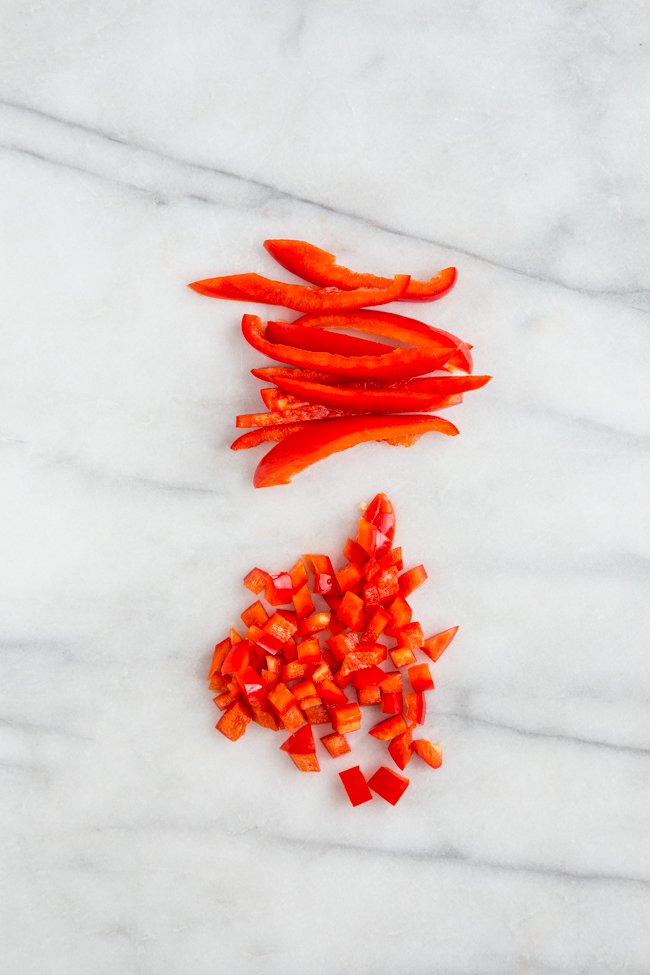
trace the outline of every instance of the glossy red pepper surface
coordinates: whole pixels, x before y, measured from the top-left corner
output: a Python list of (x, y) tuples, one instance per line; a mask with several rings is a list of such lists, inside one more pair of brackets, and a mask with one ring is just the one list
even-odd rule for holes
[(338, 773), (350, 800), (354, 807), (374, 798), (361, 771), (359, 766), (357, 766)]

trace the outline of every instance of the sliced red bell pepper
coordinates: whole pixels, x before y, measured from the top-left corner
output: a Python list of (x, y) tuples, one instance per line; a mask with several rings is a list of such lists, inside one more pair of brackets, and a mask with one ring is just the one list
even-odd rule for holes
[(272, 606), (286, 605), (292, 603), (293, 587), (290, 575), (284, 571), (277, 573), (267, 573), (265, 589), (265, 600)]
[(338, 596), (340, 590), (330, 558), (324, 555), (305, 555), (304, 558), (314, 577), (313, 593), (325, 596)]
[(373, 797), (359, 766), (339, 772), (340, 778), (352, 805), (356, 806), (374, 798)]
[(305, 772), (319, 772), (320, 770), (318, 760), (315, 754), (298, 754), (290, 753), (290, 757), (299, 770)]
[(243, 702), (238, 699), (225, 711), (216, 726), (217, 730), (232, 741), (236, 741), (244, 735), (246, 727), (251, 720), (251, 715)]
[(310, 405), (280, 411), (241, 415), (236, 416), (236, 424), (237, 428), (260, 427), (271, 427), (280, 425), (319, 420), (337, 416), (347, 415), (345, 411), (337, 409), (333, 410), (323, 405), (309, 404)]
[(424, 724), (426, 715), (426, 699), (423, 692), (410, 693), (405, 695), (406, 711), (407, 720), (412, 721), (418, 724)]
[(263, 627), (265, 622), (268, 620), (268, 615), (261, 602), (259, 600), (250, 606), (241, 614), (241, 618), (247, 628), (254, 624), (259, 627)]
[(229, 448), (233, 450), (247, 449), (257, 446), (261, 443), (273, 441), (280, 441), (291, 435), (309, 427), (312, 421), (304, 421), (304, 422), (289, 424), (282, 424), (270, 427), (262, 427), (252, 430), (236, 439)]
[(265, 587), (268, 573), (256, 567), (247, 574), (244, 578), (244, 585), (257, 596)]
[(453, 344), (456, 350), (444, 367), (449, 371), (461, 371), (471, 373), (473, 369), (473, 362), (469, 345), (457, 336), (414, 319), (390, 313), (373, 310), (329, 313), (314, 313), (301, 316), (293, 324), (324, 329), (331, 328), (347, 328), (378, 335), (383, 335), (413, 345), (432, 350)]
[(433, 662), (436, 662), (454, 638), (459, 628), (460, 627), (456, 626), (435, 635), (425, 641), (422, 645), (422, 650), (430, 657)]
[(413, 724), (408, 729), (394, 738), (388, 745), (388, 751), (400, 770), (405, 768), (413, 754), (412, 738), (413, 730)]
[(404, 573), (400, 576), (398, 581), (400, 594), (406, 599), (412, 592), (428, 578), (424, 565), (420, 565)]
[(294, 594), (293, 599), (294, 608), (299, 619), (303, 619), (311, 614), (315, 608), (307, 583)]
[(355, 672), (353, 683), (354, 688), (379, 687), (386, 678), (387, 674), (376, 665), (372, 665), (371, 667), (362, 669)]
[(402, 692), (381, 692), (381, 709), (384, 714), (395, 715), (401, 715), (404, 708), (403, 696)]
[(394, 666), (400, 668), (411, 664), (415, 664), (416, 660), (415, 656), (410, 648), (396, 648), (389, 651), (390, 656)]
[(394, 351), (395, 347), (384, 343), (373, 342), (367, 339), (341, 334), (284, 321), (268, 321), (266, 328), (265, 337), (270, 342), (287, 345), (306, 350), (328, 352), (345, 356), (384, 355)]
[(364, 613), (364, 600), (349, 590), (344, 596), (341, 605), (337, 611), (336, 616), (354, 632), (362, 630), (365, 626), (366, 619)]
[(369, 787), (393, 806), (398, 802), (409, 784), (410, 780), (386, 767), (380, 767), (377, 771), (368, 781)]
[(407, 726), (406, 721), (401, 713), (399, 713), (382, 721), (373, 727), (368, 733), (377, 739), (384, 741), (389, 741), (406, 730)]
[(344, 734), (360, 729), (362, 715), (359, 707), (357, 703), (351, 702), (346, 705), (334, 705), (332, 709), (332, 725), (337, 733)]
[(275, 387), (260, 389), (260, 394), (268, 410), (273, 411), (283, 411), (293, 408), (307, 405), (307, 401), (302, 400)]
[(260, 461), (254, 474), (254, 485), (259, 488), (289, 483), (293, 476), (319, 460), (360, 443), (372, 440), (383, 440), (405, 434), (421, 434), (434, 431), (453, 436), (458, 433), (457, 428), (442, 418), (403, 414), (388, 416), (355, 416), (317, 422), (308, 429), (291, 435), (272, 448)]
[(420, 739), (413, 742), (413, 748), (422, 759), (434, 769), (441, 767), (442, 761), (442, 748), (441, 744), (433, 744), (427, 740)]
[(306, 313), (315, 311), (355, 309), (384, 304), (397, 300), (409, 287), (410, 275), (398, 275), (385, 287), (340, 290), (333, 288), (315, 288), (272, 280), (254, 273), (246, 273), (196, 281), (188, 285), (190, 289), (204, 296), (282, 306)]
[(429, 664), (423, 663), (408, 668), (408, 675), (413, 691), (420, 693), (429, 690), (434, 689), (434, 683), (430, 673)]
[(289, 737), (280, 747), (281, 750), (296, 754), (304, 754), (315, 753), (315, 743), (312, 729), (310, 725), (305, 725)]
[(356, 688), (357, 698), (359, 705), (361, 706), (378, 705), (381, 701), (381, 692), (378, 686), (371, 686)]
[(334, 758), (351, 751), (351, 749), (344, 735), (335, 732), (320, 738), (321, 742), (327, 749), (331, 757)]
[(231, 648), (231, 642), (229, 637), (217, 644), (215, 647), (207, 680), (212, 680), (215, 675), (221, 672), (221, 667)]
[(266, 700), (267, 694), (267, 687), (264, 681), (250, 665), (234, 674), (236, 679), (248, 704), (262, 706)]
[[(279, 264), (297, 276), (320, 286), (334, 286), (342, 289), (364, 287), (386, 287), (390, 283), (389, 279), (370, 274), (357, 273), (337, 264), (335, 256), (307, 242), (298, 240), (278, 239), (264, 241), (264, 247)], [(440, 298), (449, 292), (457, 279), (457, 271), (454, 266), (442, 270), (428, 282), (422, 282), (411, 279), (408, 287), (398, 300), (411, 301), (432, 301)]]
[(278, 378), (284, 378), (328, 384), (339, 384), (342, 382), (341, 377), (334, 374), (308, 369), (292, 368), (281, 366), (266, 367), (254, 369), (250, 370), (252, 375), (262, 380), (276, 383)]
[(362, 635), (362, 642), (367, 643), (375, 643), (385, 628), (389, 621), (389, 614), (383, 607), (379, 607), (371, 617)]
[[(458, 394), (480, 388), (489, 382), (490, 376), (457, 376), (416, 378), (374, 389), (359, 389), (349, 385), (336, 385), (312, 382), (289, 378), (279, 378), (277, 382), (280, 388), (301, 397), (305, 401), (335, 410), (350, 413), (377, 412), (426, 411), (454, 405), (458, 402)], [(261, 414), (271, 416), (276, 414)]]
[(248, 314), (242, 317), (242, 333), (249, 344), (272, 359), (303, 368), (320, 370), (353, 379), (358, 378), (365, 379), (369, 378), (394, 380), (409, 378), (431, 372), (444, 366), (456, 352), (458, 346), (452, 343), (424, 348), (397, 348), (383, 356), (346, 356), (338, 354), (297, 349), (291, 346), (272, 343), (265, 337), (265, 325), (258, 316)]

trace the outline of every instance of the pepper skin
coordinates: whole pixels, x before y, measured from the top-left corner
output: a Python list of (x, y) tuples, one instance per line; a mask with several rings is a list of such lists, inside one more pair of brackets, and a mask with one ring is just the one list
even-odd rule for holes
[(458, 345), (453, 343), (426, 348), (397, 348), (383, 356), (347, 356), (323, 352), (316, 352), (273, 343), (266, 340), (264, 322), (256, 315), (244, 315), (242, 319), (242, 332), (247, 342), (256, 349), (274, 360), (304, 368), (320, 370), (351, 379), (403, 379), (427, 373), (443, 367), (458, 349)]
[(259, 445), (260, 443), (272, 441), (279, 441), (312, 425), (313, 421), (306, 421), (288, 424), (282, 424), (275, 426), (263, 427), (249, 431), (238, 438), (231, 444), (230, 449), (234, 450), (247, 449)]
[(268, 321), (266, 331), (266, 337), (270, 342), (288, 345), (306, 350), (330, 352), (345, 355), (382, 355), (390, 353), (395, 347), (382, 343), (373, 342), (369, 340), (296, 324), (283, 321)]
[[(322, 286), (334, 286), (344, 289), (364, 287), (387, 287), (391, 280), (370, 274), (355, 273), (336, 263), (336, 256), (304, 241), (281, 239), (264, 241), (264, 247), (279, 264), (303, 279)], [(432, 301), (440, 298), (449, 292), (457, 280), (457, 270), (453, 266), (440, 271), (437, 276), (426, 282), (411, 280), (408, 287), (399, 300), (412, 301)]]
[(420, 435), (427, 432), (437, 431), (453, 437), (459, 432), (454, 425), (439, 417), (425, 417), (416, 415), (402, 414), (386, 416), (379, 415), (354, 416), (316, 422), (306, 429), (287, 437), (271, 449), (260, 461), (254, 475), (254, 487), (265, 487), (290, 483), (293, 476), (312, 464), (332, 454), (362, 442), (395, 438), (408, 434)]
[(248, 273), (201, 280), (187, 285), (195, 292), (210, 297), (277, 305), (306, 313), (318, 311), (351, 310), (388, 303), (398, 299), (408, 286), (411, 278), (407, 275), (398, 275), (384, 288), (341, 290), (331, 288), (315, 288), (272, 280), (254, 273)]

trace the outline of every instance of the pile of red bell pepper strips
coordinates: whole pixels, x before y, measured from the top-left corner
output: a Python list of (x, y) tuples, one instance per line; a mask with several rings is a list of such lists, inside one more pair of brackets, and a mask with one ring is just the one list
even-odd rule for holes
[[(250, 721), (275, 731), (282, 729), (292, 733), (281, 746), (301, 771), (320, 771), (313, 726), (331, 725), (333, 730), (319, 740), (333, 759), (352, 751), (346, 736), (361, 729), (362, 707), (378, 706), (384, 716), (368, 733), (386, 744), (389, 757), (402, 773), (414, 752), (432, 768), (441, 767), (442, 747), (425, 739), (412, 739), (417, 726), (425, 723), (425, 693), (435, 688), (428, 662), (418, 662), (416, 651), (436, 662), (458, 630), (457, 626), (425, 639), (420, 623), (413, 622), (408, 597), (428, 576), (422, 565), (403, 572), (402, 549), (393, 547), (395, 532), (395, 510), (385, 494), (377, 494), (360, 519), (356, 540), (348, 539), (343, 551), (347, 563), (336, 573), (327, 555), (306, 555), (288, 572), (267, 572), (255, 567), (244, 579), (245, 586), (257, 596), (263, 594), (267, 607), (259, 598), (240, 615), (247, 632), (243, 637), (234, 629), (215, 649), (208, 677), (217, 707), (224, 713), (215, 727), (232, 742), (243, 736)], [(353, 806), (371, 799), (374, 792), (395, 806), (410, 781), (391, 767), (382, 766), (367, 780), (358, 765), (338, 773)], [(380, 666), (390, 657), (393, 667), (389, 670)], [(388, 637), (395, 645), (391, 647), (379, 640)], [(319, 608), (313, 596), (327, 608)], [(328, 633), (322, 646), (319, 637)]]
[[(255, 377), (275, 385), (260, 390), (267, 412), (237, 416), (238, 428), (257, 428), (239, 437), (230, 447), (235, 450), (253, 447), (265, 441), (278, 441), (260, 462), (253, 477), (256, 488), (289, 483), (295, 474), (328, 455), (365, 441), (381, 440), (393, 445), (410, 446), (426, 432), (435, 431), (454, 436), (459, 430), (446, 419), (421, 414), (459, 404), (464, 393), (485, 386), (491, 376), (473, 376), (472, 347), (455, 335), (411, 318), (376, 310), (376, 306), (395, 301), (434, 301), (449, 292), (457, 278), (456, 268), (446, 268), (428, 282), (415, 281), (405, 274), (390, 279), (355, 273), (337, 264), (335, 256), (301, 240), (266, 240), (263, 246), (282, 266), (316, 287), (273, 281), (253, 273), (206, 279), (188, 285), (196, 292), (213, 297), (283, 306), (304, 313), (295, 322), (270, 321), (265, 325), (257, 315), (243, 315), (242, 333), (251, 346), (284, 366), (251, 370)], [(401, 342), (400, 347), (342, 333), (341, 328), (368, 333)], [(447, 375), (423, 377), (439, 370)]]

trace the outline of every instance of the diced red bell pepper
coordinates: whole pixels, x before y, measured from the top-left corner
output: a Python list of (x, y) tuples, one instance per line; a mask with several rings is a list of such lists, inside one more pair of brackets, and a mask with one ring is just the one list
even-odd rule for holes
[(290, 757), (299, 770), (305, 772), (319, 772), (320, 770), (318, 760), (315, 754), (307, 754), (303, 755), (290, 753)]
[(341, 605), (336, 613), (337, 617), (353, 631), (359, 631), (364, 628), (366, 620), (364, 613), (364, 601), (360, 597), (349, 591), (344, 596)]
[(308, 679), (292, 686), (292, 691), (302, 708), (307, 707), (314, 706), (321, 703), (321, 699), (318, 695), (315, 684), (312, 679)]
[(428, 690), (434, 689), (434, 683), (430, 673), (429, 664), (423, 663), (408, 668), (408, 674), (411, 685), (414, 691), (422, 693)]
[(369, 686), (367, 687), (360, 687), (356, 689), (358, 703), (361, 706), (378, 705), (381, 701), (381, 693), (378, 686)]
[(399, 585), (399, 592), (405, 599), (420, 585), (428, 578), (424, 565), (420, 565), (404, 573), (400, 576), (398, 581)]
[(296, 614), (286, 611), (275, 612), (266, 622), (262, 627), (265, 632), (273, 636), (283, 645), (295, 634), (298, 628)]
[(284, 658), (283, 664), (298, 660), (297, 645), (295, 638), (290, 638), (284, 645), (282, 649), (282, 654)]
[(290, 483), (293, 476), (312, 464), (332, 454), (360, 443), (375, 440), (393, 440), (409, 435), (419, 436), (427, 432), (438, 432), (453, 436), (458, 433), (457, 428), (443, 418), (411, 414), (394, 415), (373, 415), (351, 416), (330, 420), (316, 421), (310, 427), (283, 439), (264, 456), (258, 465), (254, 477), (254, 486), (258, 488)]
[(298, 660), (289, 663), (283, 668), (282, 679), (284, 682), (307, 678), (311, 676), (316, 668), (316, 664), (310, 663), (303, 663)]
[(279, 573), (268, 573), (265, 588), (265, 600), (272, 606), (276, 606), (290, 604), (292, 600), (293, 588), (290, 575), (284, 571)]
[(337, 596), (340, 590), (330, 558), (324, 555), (308, 555), (303, 556), (314, 576), (313, 593), (327, 596)]
[(265, 587), (268, 573), (256, 567), (249, 572), (244, 578), (244, 585), (257, 596)]
[(320, 738), (320, 740), (329, 752), (330, 756), (334, 758), (351, 751), (351, 749), (344, 735), (335, 732)]
[(374, 798), (373, 797), (359, 766), (345, 770), (339, 773), (341, 780), (352, 805), (356, 806)]
[(304, 584), (293, 596), (293, 603), (296, 614), (299, 619), (303, 619), (311, 614), (315, 610), (315, 605), (312, 598), (307, 584)]
[(415, 664), (416, 660), (415, 656), (410, 648), (399, 648), (399, 647), (389, 651), (390, 656), (394, 666), (400, 668), (411, 664)]
[(305, 725), (289, 737), (280, 747), (280, 749), (294, 754), (302, 754), (315, 753), (315, 743), (312, 729), (309, 725)]
[(317, 667), (312, 676), (312, 680), (317, 684), (321, 683), (325, 680), (332, 680), (332, 673), (329, 665), (324, 659)]
[(361, 725), (361, 712), (357, 703), (351, 702), (346, 705), (334, 706), (332, 710), (332, 724), (336, 732), (343, 734), (358, 730)]
[(293, 731), (302, 725), (305, 719), (303, 714), (299, 707), (295, 703), (279, 716), (281, 722), (286, 730)]
[(381, 683), (381, 687), (382, 693), (400, 693), (403, 689), (403, 685), (401, 673), (398, 671), (394, 671), (390, 672), (381, 672), (384, 674), (384, 678)]
[(393, 549), (379, 559), (379, 564), (381, 569), (385, 569), (394, 566), (398, 571), (402, 571), (403, 567), (402, 554), (402, 547), (398, 547)]
[(388, 303), (395, 300), (409, 287), (410, 275), (398, 275), (385, 287), (348, 290), (338, 290), (334, 288), (322, 288), (291, 284), (266, 278), (255, 273), (247, 273), (219, 277), (193, 282), (187, 286), (197, 293), (210, 297), (277, 305), (306, 313), (327, 310), (357, 309)]
[(402, 770), (405, 768), (413, 754), (412, 737), (414, 726), (409, 726), (406, 730), (396, 737), (389, 743), (388, 748), (389, 753), (397, 765)]
[(413, 742), (413, 748), (422, 759), (433, 768), (436, 769), (440, 767), (442, 763), (442, 748), (440, 743), (435, 745), (427, 740), (420, 739)]
[[(307, 242), (298, 240), (279, 239), (264, 241), (264, 247), (279, 264), (297, 276), (322, 287), (335, 287), (343, 289), (352, 289), (360, 287), (386, 287), (391, 283), (389, 279), (370, 274), (357, 273), (337, 264), (335, 256)], [(407, 288), (398, 300), (409, 301), (431, 301), (439, 299), (453, 287), (457, 277), (456, 267), (449, 267), (441, 271), (431, 280), (424, 282), (411, 279)]]
[(229, 634), (230, 641), (231, 643), (231, 647), (237, 643), (242, 642), (242, 638), (236, 630), (232, 627), (230, 627)]
[(279, 730), (279, 724), (276, 717), (268, 708), (255, 706), (251, 706), (252, 720), (262, 727), (275, 731)]
[(363, 568), (363, 576), (367, 582), (371, 581), (382, 570), (377, 560), (373, 556), (368, 559)]
[(303, 637), (328, 629), (331, 616), (330, 612), (318, 612), (300, 620), (298, 627), (298, 634)]
[(357, 632), (348, 632), (337, 634), (326, 641), (327, 646), (330, 648), (337, 660), (342, 661), (347, 654), (355, 650), (360, 641)]
[(249, 665), (249, 646), (248, 641), (241, 641), (232, 647), (223, 661), (221, 672), (224, 674), (233, 674)]
[(283, 642), (264, 630), (257, 626), (252, 625), (247, 632), (247, 637), (249, 641), (259, 647), (267, 653), (275, 655), (281, 652), (283, 647)]
[(346, 655), (339, 671), (336, 676), (344, 678), (349, 674), (361, 670), (377, 665), (385, 660), (388, 652), (385, 646), (378, 644), (372, 645), (360, 644), (358, 649)]
[(215, 691), (222, 692), (226, 687), (229, 682), (229, 677), (220, 673), (216, 673), (212, 678), (208, 686), (210, 691)]
[(261, 670), (260, 675), (267, 687), (267, 690), (272, 690), (276, 687), (280, 680), (280, 674), (272, 672), (265, 668)]
[(396, 805), (399, 800), (410, 783), (409, 779), (396, 773), (392, 770), (382, 766), (377, 771), (368, 781), (368, 786), (379, 795), (392, 805)]
[(235, 677), (248, 704), (253, 705), (262, 706), (266, 699), (267, 695), (267, 687), (265, 683), (252, 667), (249, 666), (235, 673)]
[(301, 705), (304, 714), (306, 719), (310, 725), (319, 724), (326, 724), (330, 722), (330, 715), (327, 706), (321, 703), (306, 706), (306, 704)]
[(360, 517), (357, 538), (357, 542), (370, 557), (381, 556), (390, 550), (390, 540), (384, 535), (373, 525), (364, 519)]
[(284, 683), (278, 683), (276, 687), (268, 693), (268, 699), (271, 704), (279, 714), (283, 714), (296, 704), (296, 699), (294, 695)]
[(398, 628), (404, 626), (410, 623), (412, 618), (412, 610), (405, 598), (398, 594), (388, 607), (388, 611), (390, 615), (390, 628)]
[(342, 554), (351, 562), (356, 562), (360, 567), (364, 566), (368, 558), (367, 553), (358, 544), (358, 543), (348, 538)]
[(418, 724), (424, 724), (426, 715), (426, 701), (424, 693), (420, 692), (405, 694), (406, 712), (407, 721), (412, 721)]
[(384, 741), (389, 741), (406, 730), (408, 724), (401, 713), (393, 716), (382, 721), (373, 727), (368, 733), (377, 739)]
[(375, 643), (384, 630), (390, 619), (389, 614), (383, 607), (379, 607), (372, 615), (362, 635), (362, 641), (365, 643)]
[(219, 709), (219, 710), (224, 711), (236, 700), (236, 696), (227, 691), (225, 691), (214, 697), (213, 701)]
[(388, 496), (380, 492), (373, 499), (364, 512), (363, 518), (375, 527), (386, 537), (392, 542), (394, 538), (396, 525), (396, 516), (394, 507)]
[(378, 606), (394, 598), (399, 593), (398, 574), (396, 567), (390, 567), (384, 570), (369, 583), (364, 586), (363, 591), (363, 596), (365, 603), (369, 606)]
[(236, 741), (244, 735), (246, 727), (251, 720), (251, 715), (245, 704), (238, 698), (225, 712), (216, 725), (217, 730), (232, 741)]
[(338, 635), (347, 629), (346, 625), (333, 614), (332, 614), (329, 625), (328, 624), (328, 629), (332, 636)]
[(336, 613), (341, 605), (343, 599), (343, 595), (335, 596), (326, 595), (322, 597), (326, 603), (331, 611), (331, 612)]
[(322, 656), (318, 637), (310, 637), (301, 641), (297, 649), (298, 655), (298, 659), (301, 664), (313, 664), (320, 665), (322, 660)]
[(328, 679), (319, 683), (318, 688), (318, 692), (322, 699), (328, 704), (341, 705), (345, 705), (350, 702), (347, 696), (342, 689), (337, 686), (333, 681)]
[(308, 583), (308, 573), (302, 558), (299, 558), (289, 572), (294, 592), (296, 592)]
[(404, 708), (403, 696), (402, 692), (387, 692), (381, 691), (381, 709), (384, 714), (395, 715), (401, 715)]
[(336, 575), (336, 579), (340, 589), (344, 592), (354, 587), (364, 576), (363, 569), (354, 562), (348, 562)]
[(412, 649), (422, 647), (424, 640), (424, 635), (421, 627), (418, 622), (412, 622), (400, 627), (392, 628), (389, 635), (395, 638), (399, 647), (409, 647)]
[(379, 687), (386, 678), (386, 672), (374, 665), (354, 672), (353, 686), (356, 688)]
[(247, 628), (254, 624), (259, 627), (263, 627), (265, 622), (268, 620), (268, 615), (261, 602), (258, 600), (250, 606), (241, 614), (241, 618)]
[[(217, 644), (214, 651), (207, 680), (211, 680), (215, 675), (221, 671), (221, 667), (231, 648), (231, 642), (229, 637)], [(218, 688), (210, 688), (214, 689)]]
[(430, 657), (433, 662), (436, 662), (454, 638), (459, 628), (460, 627), (456, 626), (435, 635), (425, 641), (422, 645), (422, 650)]

